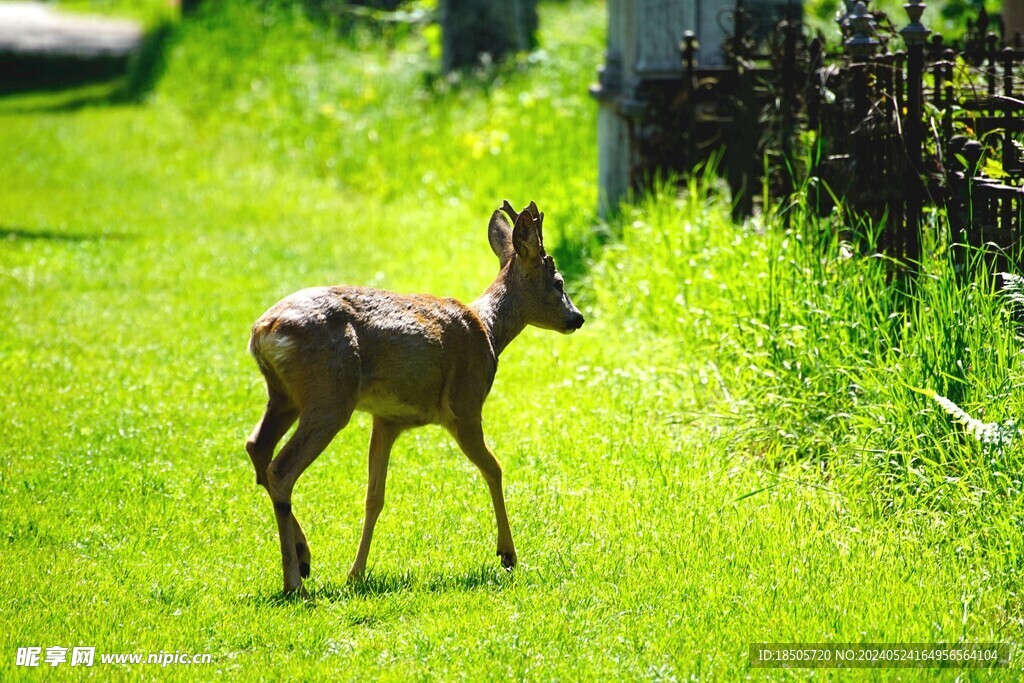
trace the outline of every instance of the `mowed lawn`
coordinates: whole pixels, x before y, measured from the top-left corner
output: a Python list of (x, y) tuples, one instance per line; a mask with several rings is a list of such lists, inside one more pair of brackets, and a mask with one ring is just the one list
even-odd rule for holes
[[(991, 420), (1019, 415), (1022, 376), (1014, 327), (1001, 302), (982, 286), (954, 292), (926, 282), (917, 313), (903, 315), (857, 293), (886, 280), (876, 260), (829, 260), (770, 222), (731, 223), (727, 198), (702, 186), (645, 200), (609, 225), (596, 220), (596, 106), (585, 93), (603, 56), (604, 7), (591, 1), (542, 4), (542, 50), (511, 65), (452, 83), (435, 76), (436, 31), (335, 34), (295, 11), (256, 8), (230, 0), (174, 27), (156, 88), (137, 101), (108, 101), (100, 91), (0, 99), (0, 422), (3, 432), (0, 472), (0, 680), (43, 677), (39, 670), (15, 666), (19, 647), (96, 647), (94, 668), (58, 666), (59, 677), (314, 680), (658, 680), (816, 677), (833, 672), (752, 670), (748, 649), (755, 642), (1022, 642), (1020, 452), (981, 449), (910, 388), (929, 383)], [(533, 198), (546, 214), (545, 236), (588, 323), (572, 337), (528, 328), (504, 353), (485, 413), (485, 434), (504, 467), (506, 496), (521, 566), (506, 574), (495, 555), (495, 527), (486, 485), (445, 432), (433, 426), (403, 434), (392, 455), (385, 508), (376, 530), (365, 583), (346, 584), (362, 520), (369, 419), (359, 414), (300, 480), (293, 501), (313, 553), (309, 601), (283, 599), (277, 534), (269, 498), (257, 485), (243, 444), (266, 403), (264, 384), (246, 349), (251, 322), (278, 299), (304, 286), (346, 283), (474, 299), (498, 272), (485, 232), (490, 212), (506, 198), (519, 207)], [(1010, 670), (858, 669), (843, 678), (1017, 679), (1022, 669), (1015, 651)], [(209, 665), (102, 664), (100, 653), (209, 653)], [(882, 329), (896, 315), (901, 333)]]

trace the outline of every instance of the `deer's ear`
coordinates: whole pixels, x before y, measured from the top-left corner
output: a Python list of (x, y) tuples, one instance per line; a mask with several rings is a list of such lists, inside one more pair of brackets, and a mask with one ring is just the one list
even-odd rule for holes
[(531, 260), (536, 258), (542, 250), (540, 235), (537, 224), (529, 211), (523, 211), (516, 221), (512, 234), (512, 244), (517, 255), (524, 260)]
[(488, 237), (490, 245), (493, 251), (498, 258), (502, 267), (506, 264), (511, 257), (513, 252), (513, 248), (512, 227), (500, 210), (495, 210), (491, 217), (488, 228)]

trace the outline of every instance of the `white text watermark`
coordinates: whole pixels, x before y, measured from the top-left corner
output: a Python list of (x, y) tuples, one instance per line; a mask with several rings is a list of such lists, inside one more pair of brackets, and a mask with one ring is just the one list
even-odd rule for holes
[(209, 664), (213, 661), (209, 653), (189, 653), (178, 650), (171, 652), (164, 651), (143, 653), (97, 653), (95, 647), (31, 646), (17, 648), (15, 666), (32, 667), (46, 666), (55, 667), (63, 665), (75, 667), (79, 666), (90, 667), (98, 664), (145, 665), (157, 665), (164, 667), (171, 665), (186, 665)]

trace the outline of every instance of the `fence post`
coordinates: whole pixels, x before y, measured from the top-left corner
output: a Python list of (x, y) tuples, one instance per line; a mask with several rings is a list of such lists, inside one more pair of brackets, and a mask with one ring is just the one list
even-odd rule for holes
[(901, 113), (905, 106), (906, 101), (905, 76), (906, 52), (899, 50), (893, 53), (894, 85), (894, 93), (897, 112)]
[(809, 69), (808, 90), (806, 96), (808, 115), (808, 124), (811, 130), (818, 130), (820, 123), (821, 73), (823, 62), (823, 47), (822, 40), (816, 36), (809, 44)]
[(943, 52), (944, 73), (943, 78), (945, 85), (944, 100), (943, 131), (944, 139), (948, 141), (953, 137), (953, 116), (954, 94), (954, 66), (956, 62), (956, 54), (954, 50), (948, 48)]
[(906, 232), (904, 244), (904, 254), (911, 268), (915, 270), (920, 259), (921, 211), (925, 193), (922, 178), (923, 169), (922, 150), (924, 128), (922, 99), (923, 95), (924, 45), (931, 31), (920, 22), (926, 4), (918, 0), (911, 0), (904, 7), (910, 20), (909, 24), (899, 31), (907, 47), (907, 115), (904, 121), (904, 126), (907, 154), (911, 170), (906, 207)]
[(963, 145), (962, 154), (965, 161), (965, 170), (967, 242), (971, 245), (979, 247), (983, 245), (983, 237), (982, 226), (989, 222), (987, 212), (987, 205), (976, 196), (978, 167), (984, 152), (982, 144), (976, 140), (969, 140)]
[[(782, 88), (781, 115), (781, 150), (783, 162), (781, 172), (782, 194), (788, 199), (794, 192), (794, 178), (796, 167), (793, 151), (793, 144), (795, 125), (794, 113), (798, 108), (796, 89), (796, 69), (798, 33), (799, 27), (794, 24), (790, 18), (778, 24), (784, 34), (784, 42), (781, 72)], [(786, 210), (785, 217), (786, 226), (789, 227), (790, 213)]]
[(1013, 48), (1006, 47), (1002, 50), (1003, 64), (1003, 94), (1006, 99), (1003, 102), (1004, 131), (1002, 145), (1003, 156), (1002, 161), (1004, 171), (1011, 173), (1020, 171), (1020, 166), (1016, 149), (1011, 136), (1013, 118), (1018, 115), (1010, 101), (1014, 98), (1014, 76), (1013, 72), (1015, 56)]
[(950, 230), (951, 250), (954, 257), (954, 269), (959, 272), (964, 268), (966, 248), (971, 242), (969, 231), (970, 189), (969, 184), (970, 174), (969, 165), (963, 152), (968, 138), (962, 135), (954, 135), (948, 139), (946, 149), (947, 163), (945, 168), (947, 181), (950, 189), (950, 201), (947, 208)]
[(874, 30), (874, 20), (867, 11), (864, 2), (858, 1), (849, 17), (849, 27), (852, 35), (844, 43), (844, 47), (852, 62), (854, 85), (854, 105), (856, 118), (861, 120), (867, 115), (869, 106), (867, 92), (867, 62), (874, 53), (879, 42), (871, 35)]
[(943, 105), (943, 80), (945, 72), (943, 67), (942, 58), (944, 51), (944, 40), (942, 34), (934, 34), (931, 38), (931, 47), (932, 73), (934, 81), (933, 98), (933, 103), (936, 108), (941, 108)]
[(685, 117), (683, 124), (686, 134), (685, 148), (686, 158), (685, 163), (692, 167), (696, 159), (696, 131), (695, 127), (696, 113), (696, 104), (695, 99), (698, 86), (695, 67), (695, 60), (699, 45), (695, 33), (690, 30), (685, 30), (680, 45), (681, 58), (684, 71), (684, 91), (686, 98), (686, 102), (682, 112)]
[(756, 125), (751, 125), (751, 121), (757, 121), (756, 78), (750, 71), (748, 24), (743, 0), (737, 0), (734, 15), (734, 34), (726, 51), (736, 89), (731, 103), (734, 108), (725, 132), (729, 137), (730, 142), (726, 149), (724, 161), (729, 184), (733, 193), (732, 217), (738, 221), (753, 214), (753, 200), (759, 185), (761, 167), (759, 163), (759, 131)]
[(986, 50), (985, 51), (988, 64), (986, 72), (987, 88), (988, 95), (990, 99), (990, 115), (994, 115), (995, 111), (995, 105), (994, 100), (996, 93), (997, 70), (998, 56), (997, 50), (998, 38), (994, 33), (988, 33), (985, 39)]

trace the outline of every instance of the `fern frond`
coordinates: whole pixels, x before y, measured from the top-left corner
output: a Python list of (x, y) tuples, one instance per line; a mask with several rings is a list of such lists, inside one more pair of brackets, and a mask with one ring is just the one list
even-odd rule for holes
[(985, 446), (994, 446), (1001, 449), (1009, 445), (1018, 435), (1020, 431), (1015, 420), (1008, 420), (1001, 423), (995, 422), (984, 422), (972, 417), (955, 403), (947, 398), (930, 389), (915, 389), (914, 391), (930, 397), (948, 414), (979, 442)]
[(1002, 272), (1000, 274), (1002, 285), (1001, 293), (1015, 306), (1024, 307), (1024, 277), (1012, 273)]

